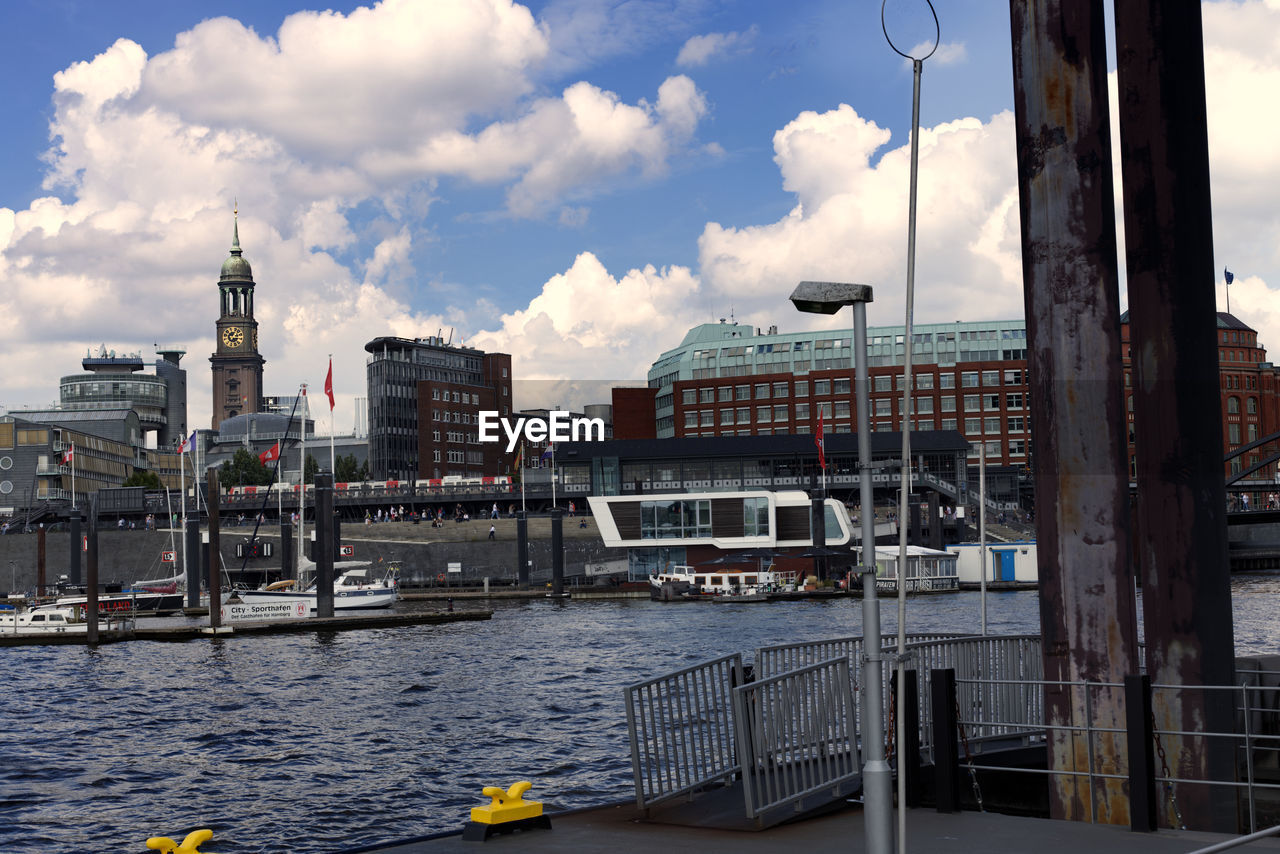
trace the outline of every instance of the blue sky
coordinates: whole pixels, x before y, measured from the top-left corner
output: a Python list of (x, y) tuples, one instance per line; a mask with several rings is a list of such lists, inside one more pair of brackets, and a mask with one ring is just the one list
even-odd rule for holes
[[(47, 404), (90, 345), (151, 353), (153, 342), (186, 345), (192, 423), (207, 422), (218, 269), (229, 245), (232, 200), (239, 198), (241, 242), (256, 274), (267, 392), (289, 394), (299, 382), (322, 383), (325, 355), (334, 354), (340, 430), (350, 423), (352, 398), (364, 395), (362, 344), (377, 335), (428, 335), (453, 328), (455, 339), (513, 353), (518, 378), (635, 379), (692, 324), (730, 315), (748, 323), (798, 329), (818, 322), (791, 310), (785, 296), (799, 278), (852, 278), (878, 285), (871, 323), (901, 323), (910, 69), (885, 43), (875, 2), (670, 0), (511, 2), (504, 0), (348, 2), (317, 9), (297, 2), (9, 2), (10, 49), (0, 57), (6, 125), (0, 144), (0, 325), (11, 368), (0, 382), (0, 408)], [(926, 65), (923, 87), (918, 321), (1003, 318), (1021, 315), (1008, 13), (1004, 3), (939, 0), (943, 47)], [(1276, 157), (1264, 143), (1276, 119), (1249, 109), (1248, 91), (1274, 92), (1280, 11), (1259, 1), (1205, 4), (1211, 121), (1231, 130), (1211, 133), (1218, 257), (1234, 258), (1233, 309), (1280, 347), (1280, 319), (1267, 283), (1276, 279), (1276, 218), (1270, 200)], [(890, 32), (909, 48), (933, 38), (923, 0), (891, 2)]]

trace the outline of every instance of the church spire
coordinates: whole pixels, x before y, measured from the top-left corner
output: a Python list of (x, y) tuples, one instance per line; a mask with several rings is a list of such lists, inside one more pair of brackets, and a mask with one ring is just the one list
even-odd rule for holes
[(233, 242), (230, 252), (235, 255), (240, 255), (242, 251), (240, 246), (238, 232), (238, 198), (233, 203)]

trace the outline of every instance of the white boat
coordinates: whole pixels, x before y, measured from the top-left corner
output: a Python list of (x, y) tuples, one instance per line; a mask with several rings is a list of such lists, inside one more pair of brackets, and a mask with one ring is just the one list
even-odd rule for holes
[[(334, 584), (334, 610), (342, 610), (388, 608), (399, 598), (397, 570), (393, 565), (380, 577), (376, 577), (367, 562), (358, 561), (335, 562), (335, 571), (342, 571)], [(317, 608), (318, 590), (314, 583), (300, 591), (293, 579), (273, 583), (261, 589), (233, 591), (243, 604), (306, 603), (313, 613)]]
[(734, 570), (697, 570), (692, 567), (678, 565), (665, 572), (649, 576), (652, 598), (666, 600), (672, 597), (663, 595), (664, 586), (675, 595), (685, 598), (701, 596), (732, 595), (754, 595), (794, 589), (794, 582), (791, 574), (767, 570), (744, 571)]
[(8, 612), (0, 613), (0, 635), (87, 634), (87, 625), (76, 610), (69, 608), (40, 608), (20, 613)]

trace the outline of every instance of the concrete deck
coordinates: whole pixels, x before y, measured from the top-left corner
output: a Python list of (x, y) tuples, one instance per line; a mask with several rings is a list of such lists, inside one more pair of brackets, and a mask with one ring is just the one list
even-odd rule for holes
[[(662, 854), (705, 854), (716, 851), (753, 852), (802, 851), (808, 854), (819, 852), (856, 852), (865, 850), (863, 815), (859, 807), (759, 832), (748, 832), (666, 825), (641, 820), (634, 805), (603, 807), (551, 817), (553, 828), (495, 837), (478, 846), (455, 835), (387, 847), (355, 849), (403, 854), (443, 854), (447, 852), (505, 851), (536, 852), (658, 852)], [(961, 852), (1027, 852), (1031, 854), (1107, 854), (1113, 852), (1144, 854), (1190, 852), (1234, 838), (1223, 834), (1165, 830), (1147, 834), (1130, 832), (1128, 828), (983, 813), (940, 814), (930, 808), (907, 811), (907, 849), (914, 854), (935, 854)], [(1253, 842), (1233, 850), (1280, 852), (1280, 841), (1273, 838)]]

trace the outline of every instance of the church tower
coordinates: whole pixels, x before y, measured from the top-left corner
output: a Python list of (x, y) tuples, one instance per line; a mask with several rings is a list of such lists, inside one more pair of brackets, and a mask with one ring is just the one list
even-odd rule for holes
[(233, 227), (233, 242), (229, 256), (223, 264), (219, 281), (220, 315), (216, 323), (216, 352), (211, 356), (213, 400), (212, 429), (217, 430), (222, 421), (241, 414), (258, 412), (262, 409), (264, 359), (258, 352), (258, 326), (253, 313), (255, 283), (250, 265), (242, 256), (238, 233), (238, 209)]

